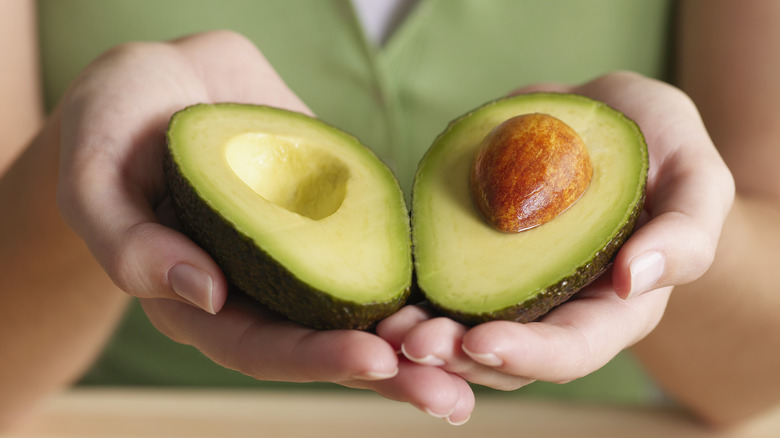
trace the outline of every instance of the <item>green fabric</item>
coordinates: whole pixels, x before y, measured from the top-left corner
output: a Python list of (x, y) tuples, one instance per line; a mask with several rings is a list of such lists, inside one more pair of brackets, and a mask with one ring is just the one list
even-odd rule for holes
[[(274, 1), (244, 0), (39, 0), (41, 52), (47, 106), (53, 107), (78, 72), (103, 51), (124, 41), (168, 39), (209, 29), (232, 29), (252, 39), (290, 86), (320, 118), (357, 136), (394, 169), (408, 195), (417, 162), (435, 137), (454, 118), (483, 103), (530, 83), (556, 81), (579, 83), (615, 69), (633, 70), (652, 77), (665, 78), (672, 0), (421, 0), (383, 49), (374, 49), (365, 39), (348, 0), (294, 0)], [(253, 380), (213, 365), (192, 348), (170, 342), (151, 327), (135, 304), (111, 345), (84, 382), (98, 384), (251, 385)], [(542, 394), (619, 401), (638, 401), (648, 394), (646, 377), (625, 353), (602, 370), (568, 385), (535, 384), (517, 393)]]

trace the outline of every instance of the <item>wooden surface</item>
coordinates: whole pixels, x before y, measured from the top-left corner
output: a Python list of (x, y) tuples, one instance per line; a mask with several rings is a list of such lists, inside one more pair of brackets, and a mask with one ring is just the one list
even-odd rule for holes
[(574, 437), (688, 438), (693, 437), (764, 438), (780, 437), (780, 410), (736, 429), (718, 432), (704, 428), (682, 413), (671, 409), (644, 409), (563, 403), (496, 396), (478, 397), (476, 410), (466, 425), (456, 427), (422, 413), (408, 405), (386, 400), (370, 392), (352, 391), (335, 393), (292, 391), (288, 392), (118, 389), (76, 389), (49, 400), (36, 418), (15, 432), (0, 435), (4, 438), (90, 438), (163, 437), (168, 438), (231, 437), (312, 437), (361, 438), (402, 437), (406, 438), (471, 437), (481, 438), (514, 436), (523, 438)]

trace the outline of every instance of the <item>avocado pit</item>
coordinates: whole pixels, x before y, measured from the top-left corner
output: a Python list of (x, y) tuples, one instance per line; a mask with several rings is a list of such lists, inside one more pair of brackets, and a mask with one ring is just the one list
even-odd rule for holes
[(508, 233), (515, 233), (533, 228), (549, 222), (572, 206), (586, 190), (592, 177), (593, 169), (587, 148), (579, 135), (568, 125), (556, 117), (541, 113), (532, 113), (512, 117), (491, 130), (484, 139), (477, 151), (470, 175), (470, 187), (472, 200), (482, 217), (496, 230)]

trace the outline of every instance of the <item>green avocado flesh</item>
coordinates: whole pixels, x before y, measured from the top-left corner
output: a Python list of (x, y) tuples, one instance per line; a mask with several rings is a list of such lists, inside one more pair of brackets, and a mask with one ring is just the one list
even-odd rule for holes
[[(603, 104), (581, 96), (549, 93), (535, 93), (502, 99), (485, 105), (454, 121), (435, 141), (419, 165), (413, 186), (412, 201), (412, 229), (417, 285), (433, 306), (452, 318), (469, 325), (497, 319), (527, 322), (537, 319), (587, 285), (608, 268), (616, 252), (633, 230), (644, 203), (648, 164), (647, 148), (643, 135), (635, 123), (617, 111)], [(473, 204), (469, 188), (469, 173), (477, 148), (490, 130), (511, 117), (529, 113), (545, 113), (556, 117), (573, 128), (585, 142), (593, 167), (593, 176), (582, 197), (560, 216), (538, 227), (518, 233), (503, 233), (495, 230), (483, 220)]]
[(232, 285), (289, 318), (314, 328), (327, 329), (347, 328), (368, 329), (377, 321), (396, 311), (408, 297), (412, 275), (409, 216), (400, 186), (391, 171), (368, 149), (353, 137), (316, 119), (297, 113), (265, 106), (226, 104), (200, 104), (183, 109), (171, 118), (167, 135), (168, 146), (164, 166), (174, 206), (184, 231), (214, 258)]

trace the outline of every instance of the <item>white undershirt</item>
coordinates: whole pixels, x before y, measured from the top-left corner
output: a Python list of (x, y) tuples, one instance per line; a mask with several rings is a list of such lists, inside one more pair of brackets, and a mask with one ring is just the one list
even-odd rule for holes
[(407, 0), (351, 0), (364, 31), (368, 40), (378, 46), (382, 46), (402, 20), (404, 16), (411, 8), (413, 1)]

